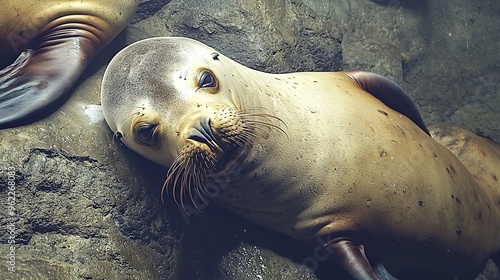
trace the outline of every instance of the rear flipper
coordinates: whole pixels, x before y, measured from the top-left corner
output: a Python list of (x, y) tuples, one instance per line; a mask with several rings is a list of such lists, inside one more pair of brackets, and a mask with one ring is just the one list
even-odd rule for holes
[(384, 267), (382, 264), (377, 264), (372, 267), (365, 254), (363, 245), (357, 245), (350, 240), (342, 239), (324, 245), (329, 252), (331, 252), (336, 263), (345, 270), (352, 279), (359, 280), (396, 280)]
[(416, 106), (411, 99), (399, 85), (386, 77), (370, 72), (358, 70), (343, 71), (344, 73), (354, 81), (362, 88), (392, 109), (404, 115), (411, 120), (423, 130), (426, 134), (430, 135), (429, 131), (426, 126)]
[(35, 120), (34, 118), (50, 105), (64, 96), (82, 74), (89, 62), (95, 56), (98, 47), (95, 43), (84, 37), (71, 37), (71, 33), (65, 34), (63, 30), (58, 34), (54, 34), (51, 40), (43, 41), (36, 50), (26, 50), (22, 52), (15, 62), (0, 71), (0, 128), (18, 126)]

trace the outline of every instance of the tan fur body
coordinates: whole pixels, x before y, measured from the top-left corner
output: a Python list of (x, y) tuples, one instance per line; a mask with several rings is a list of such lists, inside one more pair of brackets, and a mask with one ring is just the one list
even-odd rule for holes
[[(259, 136), (256, 141), (248, 142), (239, 152), (239, 157), (232, 159), (223, 170), (210, 174), (205, 179), (221, 192), (214, 199), (221, 205), (251, 221), (300, 240), (309, 241), (320, 237), (327, 240), (342, 237), (352, 237), (364, 245), (368, 254), (375, 256), (394, 275), (459, 275), (477, 267), (500, 249), (500, 182), (489, 180), (490, 188), (476, 181), (474, 177), (453, 153), (426, 134), (408, 118), (393, 110), (362, 89), (344, 73), (308, 73), (268, 74), (252, 70), (237, 63), (196, 41), (180, 38), (158, 38), (130, 47), (112, 61), (105, 74), (102, 95), (105, 117), (113, 131), (120, 134), (124, 143), (137, 152), (165, 166), (170, 166), (187, 145), (208, 148), (189, 139), (193, 123), (198, 123), (203, 116), (209, 116), (216, 135), (218, 123), (229, 122), (222, 113), (229, 107), (259, 107), (282, 121), (272, 120), (273, 125), (281, 127), (287, 135), (276, 129), (254, 130)], [(141, 122), (157, 124), (155, 135), (159, 143), (153, 148), (144, 146), (133, 137), (135, 124)], [(196, 88), (201, 71), (209, 69), (219, 82), (216, 88), (208, 90)], [(500, 178), (499, 157), (491, 149), (485, 151), (490, 159), (486, 168)]]

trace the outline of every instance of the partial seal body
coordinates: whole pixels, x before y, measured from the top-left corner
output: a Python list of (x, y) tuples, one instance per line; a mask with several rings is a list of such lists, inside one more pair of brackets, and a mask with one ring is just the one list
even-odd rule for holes
[[(493, 198), (496, 205), (500, 205), (500, 197), (498, 194), (498, 188), (500, 179), (499, 175), (500, 171), (500, 144), (486, 138), (477, 135), (464, 129), (448, 124), (439, 124), (430, 127), (430, 132), (433, 138), (447, 148), (465, 165), (481, 188), (487, 192)], [(500, 235), (496, 237), (500, 239)]]
[(96, 54), (112, 40), (126, 25), (136, 10), (139, 0), (84, 1), (76, 0), (57, 1), (53, 0), (31, 0), (27, 1), (5, 0), (2, 4), (2, 16), (0, 20), (0, 69), (0, 97), (0, 127), (10, 127), (20, 125), (33, 120), (32, 118), (66, 93), (76, 81)]
[[(399, 277), (453, 277), (476, 269), (500, 248), (500, 184), (494, 180), (490, 190), (485, 189), (453, 153), (430, 137), (415, 107), (398, 87), (379, 76), (359, 71), (316, 73), (267, 74), (244, 67), (202, 43), (186, 38), (152, 38), (131, 45), (120, 52), (110, 63), (105, 73), (102, 88), (102, 104), (106, 121), (121, 141), (140, 154), (169, 168), (166, 186), (177, 202), (189, 212), (186, 202), (194, 202), (194, 209), (211, 197), (219, 204), (251, 221), (300, 240), (323, 246), (354, 279), (392, 279), (389, 273)], [(488, 150), (493, 160), (490, 164), (498, 164), (498, 155)], [(490, 170), (499, 178), (499, 166), (491, 166)], [(391, 95), (402, 102), (386, 102)]]

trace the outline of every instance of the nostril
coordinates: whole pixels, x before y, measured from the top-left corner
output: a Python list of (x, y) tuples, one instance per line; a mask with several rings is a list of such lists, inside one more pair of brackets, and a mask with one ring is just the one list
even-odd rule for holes
[(213, 142), (216, 139), (212, 131), (210, 123), (210, 118), (209, 118), (205, 116), (201, 119), (200, 123), (202, 128), (203, 128), (204, 132), (205, 135), (206, 133), (207, 138), (211, 139)]
[(209, 141), (201, 131), (197, 128), (195, 128), (188, 138), (189, 139), (199, 142), (204, 143), (208, 145), (209, 143)]
[(210, 119), (207, 117), (203, 117), (197, 125), (193, 127), (192, 131), (188, 138), (189, 139), (208, 145), (211, 149), (217, 150), (221, 152), (223, 151), (219, 145), (217, 139), (214, 135), (210, 125)]

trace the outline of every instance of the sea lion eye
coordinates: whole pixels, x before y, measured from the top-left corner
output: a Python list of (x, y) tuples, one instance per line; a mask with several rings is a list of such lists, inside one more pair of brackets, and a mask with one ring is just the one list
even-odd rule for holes
[(214, 87), (216, 86), (216, 82), (215, 78), (212, 73), (208, 71), (204, 71), (201, 76), (198, 84), (198, 88)]
[(158, 143), (157, 134), (155, 134), (155, 130), (158, 125), (159, 124), (154, 124), (138, 123), (134, 131), (135, 137), (137, 140), (149, 146), (153, 146), (157, 144)]

